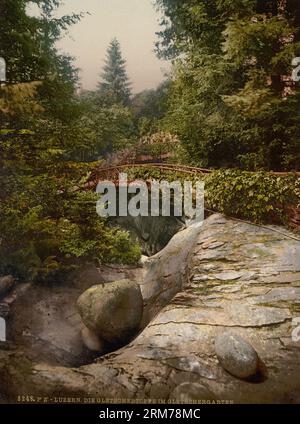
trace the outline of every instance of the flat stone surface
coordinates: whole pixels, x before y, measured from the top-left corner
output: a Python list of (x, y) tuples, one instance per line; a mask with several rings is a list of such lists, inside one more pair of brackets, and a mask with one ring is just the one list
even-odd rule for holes
[(241, 278), (243, 276), (243, 272), (231, 271), (227, 271), (229, 272), (226, 272), (218, 274), (214, 274), (213, 277), (218, 280), (227, 281), (237, 280)]
[(290, 287), (286, 287), (282, 288), (277, 288), (271, 289), (267, 294), (260, 296), (258, 296), (254, 299), (254, 303), (270, 303), (275, 304), (279, 302), (286, 302), (290, 301), (299, 303), (300, 301), (300, 286), (299, 288), (295, 287), (296, 288)]

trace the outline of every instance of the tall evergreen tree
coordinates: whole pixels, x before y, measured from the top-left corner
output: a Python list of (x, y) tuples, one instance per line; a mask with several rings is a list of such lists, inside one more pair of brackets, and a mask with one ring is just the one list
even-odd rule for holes
[[(76, 97), (77, 72), (68, 56), (62, 55), (55, 49), (56, 42), (67, 28), (80, 18), (76, 15), (57, 17), (56, 12), (62, 1), (58, 0), (34, 0), (41, 10), (37, 17), (28, 16), (27, 11), (28, 0), (0, 0), (0, 55), (7, 60), (7, 82), (0, 86), (0, 274), (12, 273), (25, 278), (35, 278), (39, 281), (57, 280), (63, 271), (69, 270), (79, 258), (94, 257), (107, 261), (121, 261), (138, 257), (138, 251), (131, 243), (128, 235), (118, 229), (109, 227), (95, 213), (96, 196), (91, 192), (73, 190), (85, 182), (92, 165), (83, 161), (91, 157), (91, 151), (99, 140), (99, 133), (86, 116), (82, 115), (83, 106)], [(103, 144), (109, 136), (117, 144), (120, 132), (119, 127), (111, 124), (118, 115), (102, 115), (99, 123)]]
[(112, 103), (119, 103), (124, 105), (128, 105), (130, 100), (131, 94), (130, 82), (129, 81), (126, 70), (126, 62), (123, 58), (119, 41), (115, 37), (111, 42), (107, 50), (107, 55), (104, 68), (103, 67), (102, 79), (99, 85), (100, 93), (103, 95), (108, 97)]

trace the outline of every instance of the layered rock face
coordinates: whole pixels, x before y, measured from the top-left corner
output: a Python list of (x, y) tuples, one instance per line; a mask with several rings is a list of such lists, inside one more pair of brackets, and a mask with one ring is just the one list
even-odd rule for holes
[(144, 298), (144, 316), (140, 334), (126, 347), (102, 357), (92, 364), (75, 369), (51, 366), (47, 364), (35, 364), (25, 359), (18, 350), (0, 350), (0, 377), (11, 401), (21, 392), (42, 395), (71, 395), (110, 399), (164, 399), (216, 401), (228, 400), (238, 403), (300, 403), (300, 346), (295, 325), (300, 314), (300, 242), (292, 238), (293, 234), (279, 228), (264, 228), (246, 224), (214, 215), (205, 221), (203, 227), (191, 227), (178, 233), (164, 250), (147, 262), (141, 290)]

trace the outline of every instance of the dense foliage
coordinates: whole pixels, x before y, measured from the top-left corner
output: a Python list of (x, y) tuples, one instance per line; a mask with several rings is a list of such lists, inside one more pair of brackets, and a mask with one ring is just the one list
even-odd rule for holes
[(206, 178), (206, 202), (207, 208), (223, 213), (226, 215), (241, 218), (255, 222), (264, 223), (273, 223), (286, 225), (290, 225), (290, 208), (300, 208), (300, 178), (295, 175), (286, 176), (282, 177), (263, 172), (258, 172), (254, 173), (236, 170), (224, 170), (215, 172)]
[(95, 110), (76, 95), (77, 74), (69, 57), (58, 54), (54, 44), (63, 31), (78, 20), (78, 16), (54, 18), (53, 14), (61, 2), (54, 0), (35, 0), (41, 9), (40, 17), (29, 17), (26, 12), (27, 0), (12, 1), (4, 0), (1, 4), (0, 23), (0, 53), (7, 61), (7, 82), (0, 90), (0, 273), (9, 272), (24, 278), (34, 278), (40, 281), (56, 280), (65, 270), (71, 269), (80, 257), (107, 262), (122, 262), (131, 263), (137, 261), (140, 255), (138, 247), (133, 246), (127, 233), (117, 228), (112, 228), (96, 214), (96, 198), (94, 193), (86, 193), (76, 189), (85, 182), (91, 168), (90, 160), (94, 159), (110, 145), (116, 146), (121, 140), (122, 127), (129, 127), (128, 118), (124, 111), (112, 106), (109, 111)]
[(273, 223), (285, 225), (290, 225), (290, 216), (289, 214), (291, 209), (300, 207), (300, 177), (295, 174), (288, 176), (280, 176), (264, 172), (250, 172), (239, 170), (221, 170), (213, 172), (210, 174), (188, 174), (179, 171), (163, 170), (153, 168), (145, 166), (128, 170), (128, 176), (130, 180), (139, 179), (148, 181), (153, 180), (160, 181), (164, 180), (170, 182), (191, 180), (194, 184), (199, 180), (205, 181), (205, 206), (208, 211), (220, 212), (230, 217), (235, 217), (259, 223)]
[(161, 41), (158, 45), (158, 51), (161, 56), (175, 58), (176, 68), (168, 115), (165, 121), (165, 127), (179, 136), (188, 154), (188, 161), (207, 167), (239, 167), (250, 170), (300, 170), (300, 98), (299, 87), (291, 82), (292, 58), (300, 55), (300, 3), (294, 0), (238, 0), (234, 1), (220, 0), (157, 0), (158, 7), (165, 13), (162, 23)]
[(133, 119), (131, 110), (127, 107), (119, 103), (113, 103), (109, 97), (101, 95), (97, 92), (83, 93), (80, 97), (82, 109), (82, 114), (80, 118), (80, 126), (90, 131), (89, 137), (85, 138), (86, 144), (84, 156), (86, 160), (96, 160), (102, 157), (106, 157), (111, 154), (133, 145), (136, 140), (136, 130)]
[(161, 127), (161, 121), (165, 116), (168, 110), (169, 94), (172, 82), (168, 79), (162, 83), (155, 89), (148, 89), (136, 94), (132, 99), (131, 103), (131, 107), (139, 135), (144, 136), (158, 131)]

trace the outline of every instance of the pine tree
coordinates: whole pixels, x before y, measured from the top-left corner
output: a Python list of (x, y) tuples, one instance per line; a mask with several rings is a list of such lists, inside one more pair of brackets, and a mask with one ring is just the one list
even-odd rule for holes
[(130, 83), (127, 75), (126, 68), (126, 61), (123, 59), (119, 41), (115, 37), (111, 42), (107, 50), (107, 55), (103, 72), (101, 76), (102, 80), (99, 84), (99, 89), (101, 94), (108, 97), (112, 103), (119, 103), (124, 105), (128, 105), (130, 100), (131, 94)]
[(0, 0), (0, 55), (7, 61), (7, 76), (5, 84), (0, 85), (0, 274), (12, 273), (20, 278), (33, 279), (40, 281), (56, 281), (81, 258), (96, 257), (104, 261), (137, 261), (140, 253), (132, 244), (128, 234), (118, 229), (109, 227), (96, 215), (94, 206), (97, 199), (93, 192), (78, 191), (73, 189), (84, 183), (92, 165), (83, 161), (89, 160), (93, 149), (101, 142), (118, 142), (126, 116), (121, 123), (118, 114), (104, 113), (100, 116), (98, 128), (94, 128), (89, 116), (83, 115), (84, 106), (76, 95), (77, 72), (68, 56), (62, 55), (57, 51), (56, 42), (70, 25), (80, 18), (75, 15), (56, 18), (60, 0), (35, 0), (40, 8), (40, 17), (29, 17), (26, 12), (27, 0)]

